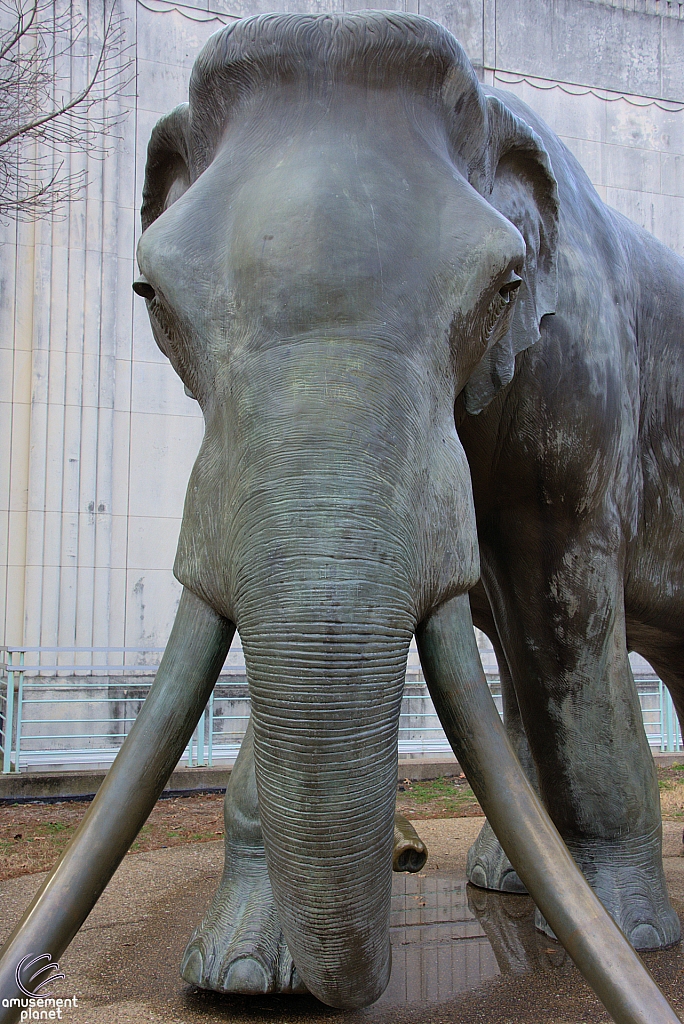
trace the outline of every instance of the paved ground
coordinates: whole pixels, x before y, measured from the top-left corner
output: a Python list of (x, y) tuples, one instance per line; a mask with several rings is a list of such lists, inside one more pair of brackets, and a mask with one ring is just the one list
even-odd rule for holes
[[(492, 897), (463, 885), (465, 854), (481, 824), (481, 818), (424, 821), (417, 827), (430, 849), (431, 857), (422, 876), (395, 876), (394, 972), (386, 997), (370, 1009), (352, 1014), (328, 1009), (311, 998), (226, 998), (193, 991), (179, 978), (178, 967), (187, 937), (210, 899), (222, 868), (222, 842), (203, 843), (140, 853), (127, 857), (88, 921), (59, 963), (67, 976), (56, 994), (78, 996), (78, 1008), (64, 1012), (69, 1024), (322, 1024), (338, 1020), (347, 1024), (513, 1024), (592, 1024), (609, 1019), (561, 949), (533, 930), (531, 901), (523, 897)], [(684, 1014), (684, 952), (679, 947), (644, 958), (680, 1015)], [(1, 942), (44, 876), (35, 874), (0, 883)], [(684, 869), (680, 823), (666, 823), (666, 874), (675, 906), (684, 918)], [(453, 925), (444, 925), (444, 894), (451, 900)], [(410, 927), (408, 921), (421, 921), (420, 927)]]

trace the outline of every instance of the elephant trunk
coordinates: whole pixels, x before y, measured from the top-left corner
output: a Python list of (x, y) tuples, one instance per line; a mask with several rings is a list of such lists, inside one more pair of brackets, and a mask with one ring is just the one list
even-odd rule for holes
[(424, 610), (474, 584), (479, 568), (467, 463), (453, 426), (453, 395), (445, 382), (436, 398), (428, 387), (405, 388), (406, 375), (388, 325), (363, 335), (349, 328), (290, 337), (285, 345), (261, 341), (258, 352), (235, 354), (225, 372), (231, 400), (206, 410), (207, 432), (189, 489), (176, 567), (178, 578), (238, 626), (245, 653), (254, 722), (256, 777), (269, 874), (280, 920), (297, 969), (310, 990), (327, 1004), (350, 1008), (369, 1004), (381, 994), (389, 978), (389, 925), (399, 711), (409, 642)]
[(259, 806), (271, 880), (279, 917), (297, 968), (311, 992), (327, 1004), (347, 1008), (365, 1006), (378, 998), (388, 983), (390, 970), (389, 922), (397, 764), (397, 732), (409, 636), (380, 638), (366, 626), (331, 629), (329, 622), (305, 636), (277, 634), (266, 625), (261, 636), (243, 636), (252, 699)]

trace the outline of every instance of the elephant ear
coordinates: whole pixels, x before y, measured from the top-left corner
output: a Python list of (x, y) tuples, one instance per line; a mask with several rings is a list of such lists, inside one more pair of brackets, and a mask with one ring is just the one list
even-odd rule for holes
[[(189, 104), (184, 102), (159, 120), (153, 130), (148, 145), (141, 208), (142, 227), (144, 231), (189, 188), (191, 183), (188, 158)], [(152, 328), (157, 345), (167, 358), (171, 358), (168, 346), (160, 331), (153, 323)], [(184, 382), (186, 396), (194, 399), (195, 395)], [(140, 284), (139, 280), (133, 287), (137, 292)]]
[(142, 227), (144, 231), (174, 202), (190, 187), (190, 179), (188, 149), (189, 105), (184, 102), (159, 120), (153, 130), (148, 144), (141, 212)]
[(466, 410), (473, 415), (482, 411), (513, 378), (516, 355), (537, 342), (540, 336), (539, 326), (542, 316), (555, 312), (557, 292), (558, 190), (549, 157), (540, 138), (531, 127), (513, 114), (497, 97), (487, 98), (488, 114), (488, 177), (491, 191), (487, 197), (493, 206), (518, 228), (526, 242), (526, 256), (514, 314), (508, 332), (489, 348), (471, 376), (464, 390)]

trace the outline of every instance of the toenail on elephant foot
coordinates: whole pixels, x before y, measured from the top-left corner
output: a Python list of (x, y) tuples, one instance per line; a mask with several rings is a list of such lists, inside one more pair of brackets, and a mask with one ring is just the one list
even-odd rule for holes
[(520, 894), (525, 894), (527, 890), (506, 856), (489, 822), (485, 821), (478, 837), (468, 853), (466, 873), (468, 880), (477, 887), (488, 890)]
[(486, 890), (512, 894), (524, 895), (527, 891), (512, 867), (506, 872), (500, 872), (492, 878), (481, 864), (476, 864), (468, 875), (468, 879), (473, 886)]
[(288, 958), (282, 960), (279, 975), (278, 993), (287, 994), (299, 995), (308, 993), (308, 989), (300, 977), (292, 961), (288, 950)]
[(185, 981), (198, 987), (202, 987), (202, 982), (204, 975), (204, 965), (202, 956), (199, 950), (189, 947), (184, 956), (181, 967), (181, 975)]
[(252, 957), (243, 956), (232, 963), (225, 975), (222, 988), (226, 992), (245, 994), (265, 994), (271, 990), (271, 982), (264, 967)]
[(672, 945), (679, 937), (668, 942), (666, 938), (652, 925), (646, 924), (640, 924), (635, 927), (629, 936), (631, 942), (635, 949), (642, 951), (652, 950), (661, 948), (665, 945)]

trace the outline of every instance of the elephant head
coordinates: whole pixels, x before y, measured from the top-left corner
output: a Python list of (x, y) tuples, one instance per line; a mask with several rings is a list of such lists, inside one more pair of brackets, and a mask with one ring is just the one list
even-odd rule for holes
[[(204, 413), (205, 436), (189, 485), (174, 573), (186, 589), (171, 647), (179, 651), (188, 632), (204, 629), (204, 682), (196, 683), (185, 729), (192, 727), (235, 624), (243, 641), (252, 698), (259, 807), (277, 910), (298, 970), (312, 992), (333, 1005), (362, 1006), (379, 997), (389, 977), (389, 915), (399, 712), (409, 640), (418, 632), (428, 680), (476, 790), (513, 849), (524, 834), (532, 851), (521, 868), (531, 891), (550, 891), (573, 863), (532, 836), (551, 827), (518, 774), (517, 811), (524, 804), (525, 828), (501, 791), (516, 771), (488, 696), (469, 699), (460, 678), (479, 672), (464, 595), (480, 575), (468, 466), (454, 426), (454, 400), (464, 390), (474, 413), (511, 379), (515, 354), (538, 338), (540, 316), (553, 311), (558, 195), (547, 155), (531, 129), (483, 93), (461, 46), (427, 18), (367, 12), (338, 16), (271, 15), (239, 21), (213, 36), (194, 65), (188, 102), (160, 121), (149, 144), (136, 291), (146, 299), (155, 337)], [(166, 743), (165, 758), (146, 768), (150, 801), (180, 742), (159, 726), (156, 747)], [(175, 681), (158, 699), (158, 709), (184, 699), (175, 654), (167, 663)], [(579, 948), (577, 919), (547, 910), (565, 940)], [(132, 769), (114, 768), (108, 790), (128, 785), (134, 804)], [(636, 966), (624, 949), (607, 970), (623, 959), (618, 986)], [(131, 744), (145, 747), (140, 718)], [(592, 930), (601, 911), (592, 903)]]

